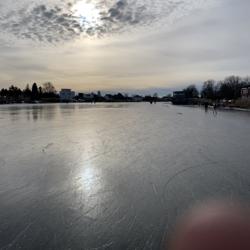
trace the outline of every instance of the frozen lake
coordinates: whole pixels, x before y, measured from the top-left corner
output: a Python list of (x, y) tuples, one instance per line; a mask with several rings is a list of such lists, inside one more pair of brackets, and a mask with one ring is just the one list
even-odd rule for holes
[(162, 103), (157, 105), (143, 104), (70, 104), (0, 106), (0, 249), (138, 249), (163, 249), (164, 240), (173, 227), (176, 217), (191, 205), (208, 198), (226, 197), (232, 199), (236, 198), (250, 201), (250, 112), (220, 111), (216, 117), (212, 112), (206, 114), (202, 108), (178, 107)]

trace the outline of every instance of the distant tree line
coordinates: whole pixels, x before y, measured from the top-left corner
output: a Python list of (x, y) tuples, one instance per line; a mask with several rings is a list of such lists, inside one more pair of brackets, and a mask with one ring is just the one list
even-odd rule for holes
[(11, 85), (8, 89), (4, 89), (4, 88), (0, 90), (0, 97), (2, 101), (11, 102), (15, 102), (22, 101), (31, 102), (49, 99), (52, 100), (52, 99), (56, 100), (60, 97), (58, 96), (55, 88), (51, 82), (47, 82), (43, 84), (41, 85), (43, 86), (39, 86), (35, 83), (32, 84), (31, 89), (28, 83), (25, 88), (25, 89), (21, 90), (21, 89), (13, 85)]
[(215, 100), (222, 99), (231, 100), (235, 100), (240, 98), (241, 96), (241, 92), (242, 88), (250, 86), (250, 78), (248, 77), (243, 78), (236, 76), (231, 76), (224, 79), (226, 80), (223, 81), (216, 82), (213, 80), (209, 80), (205, 82), (204, 83), (201, 92), (201, 97), (203, 98)]
[(119, 92), (114, 94), (109, 94), (101, 95), (101, 93), (99, 90), (97, 94), (93, 93), (89, 94), (79, 93), (75, 98), (76, 101), (81, 102), (144, 102), (142, 101), (147, 102), (153, 103), (161, 101), (167, 101), (165, 100), (171, 101), (171, 95), (170, 95), (160, 98), (157, 93), (156, 93), (152, 95), (148, 95), (144, 96), (140, 95), (134, 95), (130, 96), (127, 94), (123, 94)]
[[(221, 81), (208, 80), (204, 82), (200, 92), (195, 85), (190, 85), (181, 91), (177, 97), (177, 102), (184, 103), (190, 103), (186, 100), (191, 100), (191, 103), (196, 103), (196, 99), (219, 100), (236, 100), (240, 98), (242, 88), (246, 87), (250, 87), (250, 77), (242, 78), (238, 76), (230, 76)], [(0, 90), (0, 103), (33, 102), (39, 101), (44, 102), (59, 102), (60, 98), (54, 86), (51, 82), (47, 82), (39, 86), (34, 82), (30, 88), (29, 84), (22, 90), (16, 86), (12, 85), (7, 89), (4, 88)], [(170, 101), (176, 98), (169, 95), (161, 98), (156, 94), (143, 96), (139, 95), (129, 96), (126, 94), (119, 93), (115, 94), (107, 94), (103, 97), (99, 90), (97, 94), (87, 94), (79, 93), (74, 99), (75, 101), (106, 102), (137, 102), (144, 101), (152, 103), (163, 101)]]
[(191, 85), (184, 89), (183, 91), (185, 95), (186, 98), (199, 98), (199, 96), (204, 99), (215, 100), (236, 100), (240, 98), (241, 96), (241, 92), (242, 88), (246, 87), (250, 87), (250, 78), (248, 77), (242, 78), (238, 76), (231, 76), (226, 78), (222, 81), (217, 82), (214, 80), (208, 80), (204, 82), (201, 91), (199, 92), (195, 85)]

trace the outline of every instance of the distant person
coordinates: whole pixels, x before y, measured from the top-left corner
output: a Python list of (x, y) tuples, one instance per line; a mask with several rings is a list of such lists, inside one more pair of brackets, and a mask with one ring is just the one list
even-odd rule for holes
[(218, 109), (217, 103), (214, 103), (213, 108), (213, 114), (216, 115), (217, 115), (218, 111), (217, 113), (217, 107)]
[(173, 236), (172, 242), (170, 244), (170, 250), (250, 250), (250, 218), (249, 209), (238, 205), (219, 202), (211, 202), (194, 209), (180, 221), (180, 223), (177, 227), (176, 231)]
[(208, 106), (209, 106), (208, 102), (205, 102), (204, 106), (205, 108), (205, 112), (208, 112)]

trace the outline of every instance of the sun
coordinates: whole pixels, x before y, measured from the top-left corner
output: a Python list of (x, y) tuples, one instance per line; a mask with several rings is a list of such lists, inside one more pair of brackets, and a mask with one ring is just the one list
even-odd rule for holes
[(81, 25), (85, 25), (87, 27), (93, 27), (101, 24), (101, 18), (100, 11), (95, 5), (95, 4), (87, 2), (83, 0), (76, 3), (72, 8), (72, 10), (75, 16), (78, 18)]

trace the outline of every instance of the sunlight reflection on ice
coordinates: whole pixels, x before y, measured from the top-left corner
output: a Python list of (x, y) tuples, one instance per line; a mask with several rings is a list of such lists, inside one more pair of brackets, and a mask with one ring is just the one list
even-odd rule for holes
[(75, 184), (77, 188), (78, 201), (83, 207), (83, 214), (88, 217), (94, 219), (98, 218), (102, 212), (103, 208), (108, 199), (106, 191), (106, 178), (104, 174), (103, 175), (103, 170), (98, 164), (99, 159), (96, 155), (96, 148), (95, 146), (99, 140), (95, 131), (95, 126), (88, 128), (88, 133), (90, 137), (91, 135), (92, 140), (86, 140), (82, 141), (80, 150), (81, 154), (80, 163), (81, 161), (80, 167), (76, 174), (76, 180), (77, 180)]
[(86, 191), (86, 195), (88, 196), (94, 194), (100, 189), (101, 189), (101, 177), (97, 175), (99, 174), (97, 170), (92, 167), (92, 169), (89, 165), (87, 168), (83, 170), (82, 176), (81, 178), (82, 188), (85, 193)]

